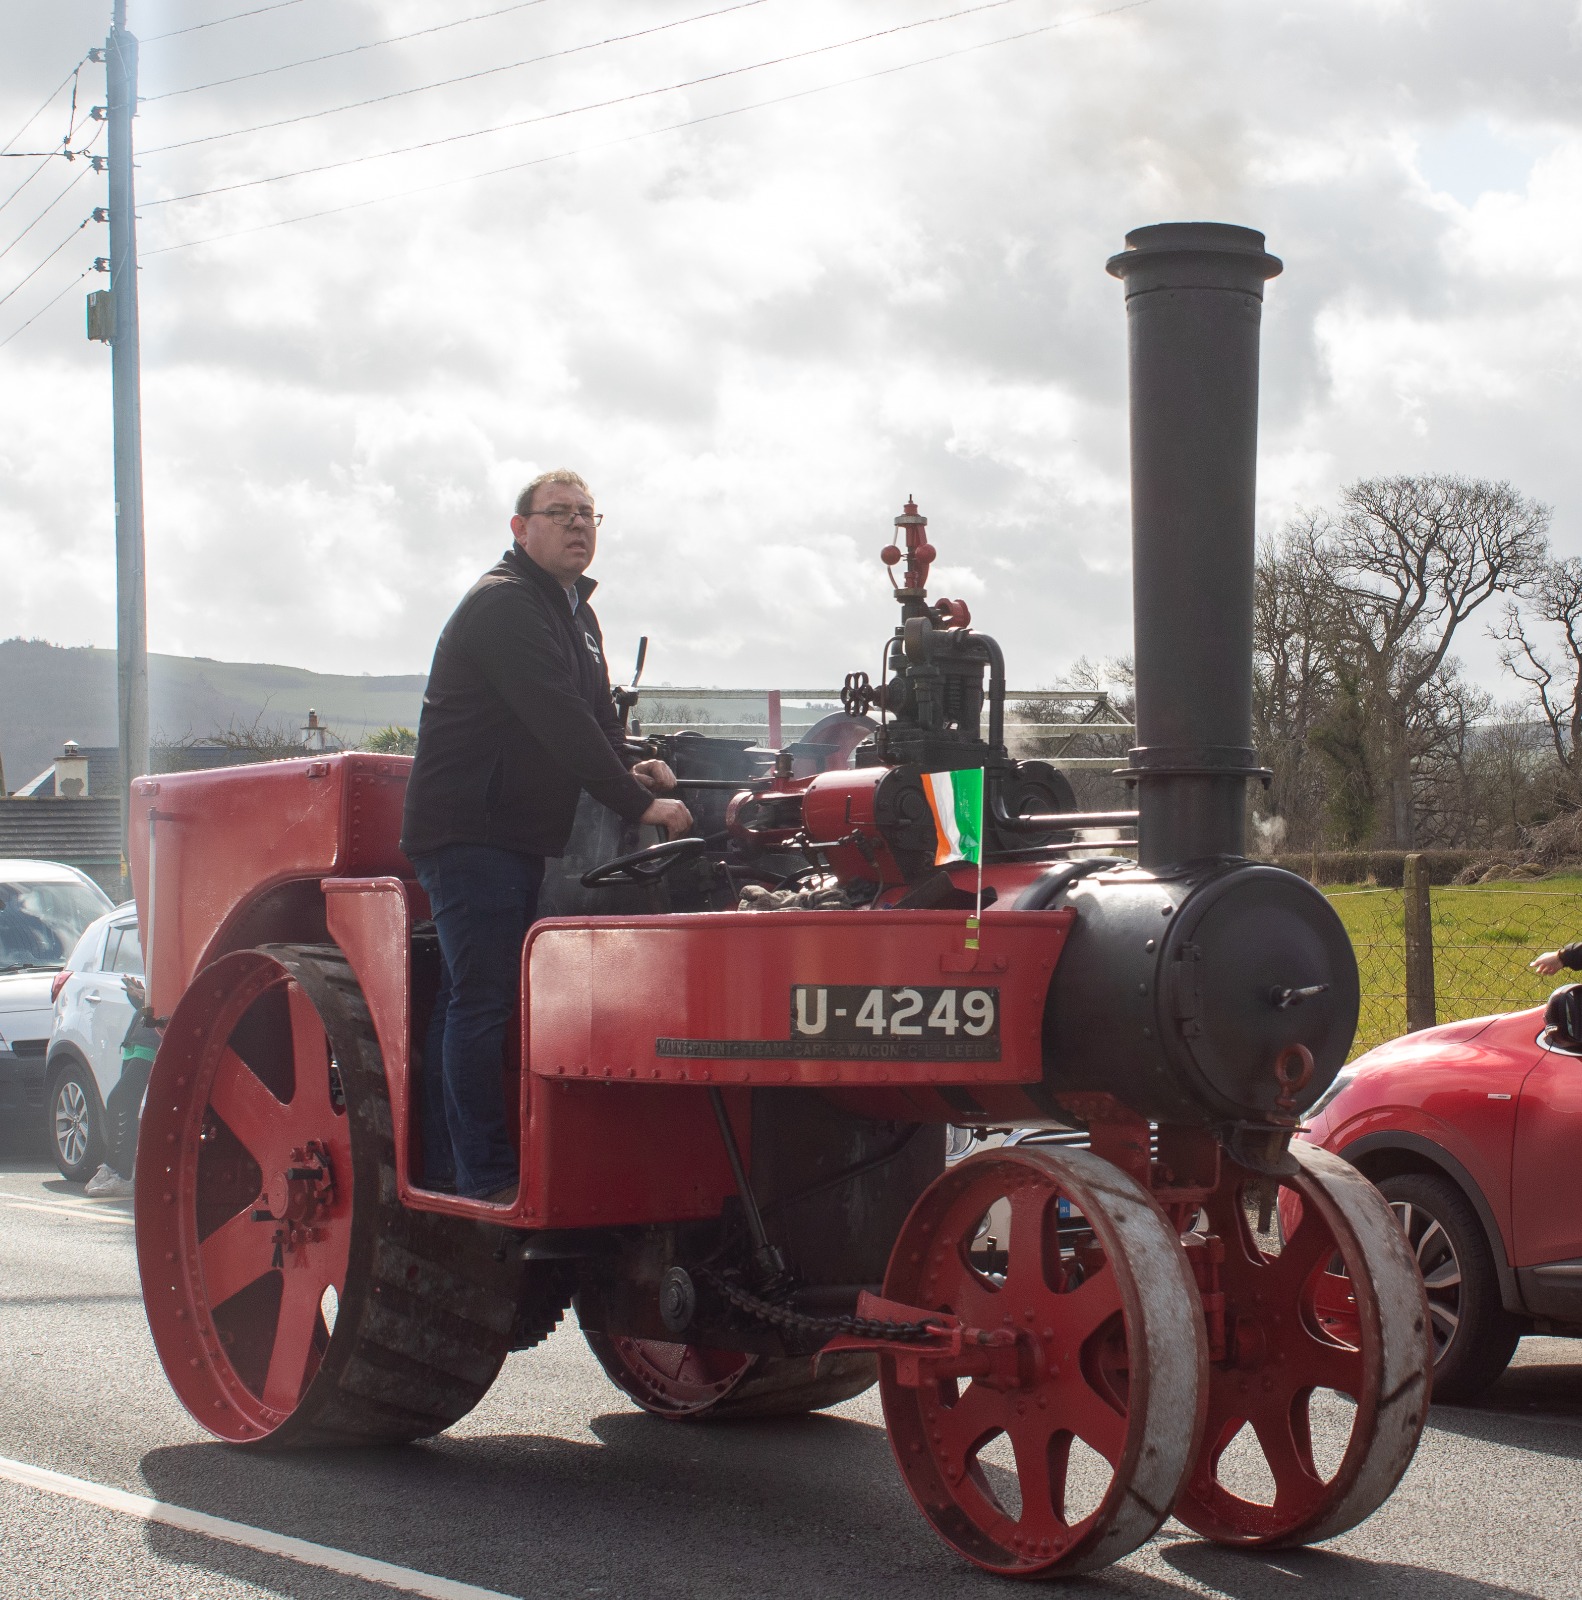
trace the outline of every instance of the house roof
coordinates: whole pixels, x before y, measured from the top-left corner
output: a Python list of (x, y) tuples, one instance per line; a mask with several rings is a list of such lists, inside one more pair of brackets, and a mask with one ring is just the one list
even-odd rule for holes
[[(115, 797), (119, 788), (120, 759), (118, 747), (84, 747), (76, 753), (88, 761), (88, 793), (90, 797)], [(55, 771), (53, 763), (15, 791), (18, 797), (55, 797)]]
[(93, 874), (94, 869), (118, 868), (121, 859), (119, 801), (113, 794), (107, 798), (56, 799), (42, 798), (0, 800), (0, 858), (20, 857), (62, 862)]

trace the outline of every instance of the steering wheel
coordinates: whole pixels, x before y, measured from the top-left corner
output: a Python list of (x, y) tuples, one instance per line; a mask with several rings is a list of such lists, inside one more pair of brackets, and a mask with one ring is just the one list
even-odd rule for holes
[(638, 851), (612, 859), (585, 872), (580, 879), (582, 886), (589, 888), (611, 887), (625, 885), (648, 885), (656, 882), (681, 861), (695, 857), (707, 849), (708, 841), (701, 837), (686, 836), (677, 839), (661, 841)]

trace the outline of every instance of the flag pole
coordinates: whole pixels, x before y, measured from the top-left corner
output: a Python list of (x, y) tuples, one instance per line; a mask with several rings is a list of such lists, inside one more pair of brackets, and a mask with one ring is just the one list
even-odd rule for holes
[(964, 948), (976, 952), (980, 947), (980, 931), (982, 904), (984, 842), (986, 798), (986, 769), (979, 769), (978, 825), (975, 847), (977, 872), (975, 904), (973, 914), (968, 920)]

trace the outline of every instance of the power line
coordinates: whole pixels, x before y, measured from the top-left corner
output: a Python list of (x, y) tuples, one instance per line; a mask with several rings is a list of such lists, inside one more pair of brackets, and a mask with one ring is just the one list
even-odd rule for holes
[(301, 0), (275, 0), (275, 3), (203, 22), (149, 37), (139, 42), (146, 44), (162, 40), (287, 7), (301, 2)]
[(76, 150), (67, 149), (45, 152), (30, 152), (29, 154), (40, 157), (40, 163), (0, 204), (1, 212), (54, 160), (61, 157), (70, 162), (89, 157), (94, 145), (103, 134), (106, 124), (101, 122), (88, 142)]
[[(643, 37), (766, 3), (768, 0), (735, 0), (732, 4), (707, 12), (658, 24), (629, 33), (580, 44), (519, 61), (485, 68), (469, 73), (317, 111), (302, 113), (263, 124), (195, 137), (141, 151), (146, 157), (229, 138), (265, 131), (338, 113), (363, 108), (435, 89), (447, 87)], [(998, 4), (1008, 4), (1013, 0), (994, 0)]]
[(487, 12), (321, 54), (316, 56), (148, 96), (140, 96), (140, 103), (147, 104), (211, 88), (250, 80), (424, 36), (467, 24), (490, 19), (544, 3), (546, 0), (515, 0), (515, 3)]
[(21, 232), (0, 250), (0, 259), (4, 259), (27, 235), (71, 190), (91, 169), (84, 166), (71, 180)]
[(589, 104), (541, 114), (490, 127), (428, 140), (412, 145), (321, 164), (274, 175), (143, 202), (143, 209), (226, 193), (420, 151), (650, 98), (805, 59), (921, 27), (1003, 7), (1018, 0), (983, 0), (979, 4), (845, 40), (738, 67), (726, 69), (662, 87), (638, 91)]
[(54, 158), (54, 152), (44, 156), (39, 165), (8, 195), (4, 201), (0, 201), (0, 211), (2, 211), (47, 167)]
[[(59, 157), (71, 161), (84, 154), (97, 140), (106, 125), (104, 119), (94, 119), (91, 110), (81, 118), (74, 120), (59, 148), (48, 150), (16, 151), (0, 151), (0, 158), (38, 158), (51, 159)], [(100, 125), (86, 145), (74, 151), (70, 147), (70, 140), (90, 120), (97, 120)]]
[(84, 218), (80, 224), (75, 228), (21, 280), (3, 295), (0, 295), (0, 305), (6, 303), (50, 261), (74, 239), (92, 220), (91, 215)]
[(183, 241), (144, 252), (144, 258), (270, 230), (495, 177), (685, 129), (752, 111), (782, 104), (938, 63), (943, 60), (1031, 38), (1086, 21), (1103, 19), (1152, 4), (1154, 0), (1127, 0), (1121, 4), (1099, 11), (1072, 16), (1014, 34), (951, 49), (913, 62), (902, 63), (669, 124), (480, 172), (237, 229), (198, 239)]
[(67, 83), (72, 82), (81, 67), (89, 58), (85, 55), (66, 75), (50, 93), (39, 107), (4, 145), (0, 147), (0, 154), (6, 153), (48, 107), (65, 87)]
[(0, 341), (1, 350), (53, 306), (94, 270), (90, 265), (50, 300), (4, 339)]
[(91, 120), (91, 114), (74, 123), (62, 143), (62, 147), (50, 150), (10, 151), (0, 152), (0, 158), (7, 159), (41, 158), (46, 159), (63, 158), (69, 161), (75, 159), (86, 151), (98, 137), (97, 132), (87, 146), (75, 151), (69, 149), (69, 140), (83, 125), (86, 121)]

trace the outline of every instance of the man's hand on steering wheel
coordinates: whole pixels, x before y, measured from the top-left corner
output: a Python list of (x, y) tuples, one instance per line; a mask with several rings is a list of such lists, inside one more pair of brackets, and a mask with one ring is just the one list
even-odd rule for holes
[[(707, 848), (704, 840), (686, 836), (693, 820), (690, 810), (679, 799), (655, 798), (638, 820), (667, 832), (669, 838), (594, 868), (582, 875), (581, 884), (590, 888), (636, 884), (651, 885), (682, 860), (693, 857)], [(675, 776), (666, 762), (650, 759), (632, 767), (633, 776), (649, 790), (675, 789)]]
[(692, 824), (692, 814), (680, 800), (656, 798), (638, 820), (642, 823), (666, 829), (672, 840), (680, 839)]

